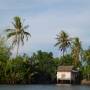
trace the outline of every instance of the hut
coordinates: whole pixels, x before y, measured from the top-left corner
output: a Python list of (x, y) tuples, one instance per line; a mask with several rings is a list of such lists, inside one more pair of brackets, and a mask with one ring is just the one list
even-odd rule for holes
[(79, 75), (79, 70), (77, 69), (73, 66), (59, 66), (57, 70), (57, 83), (64, 84), (75, 84), (79, 83), (79, 79), (80, 73)]

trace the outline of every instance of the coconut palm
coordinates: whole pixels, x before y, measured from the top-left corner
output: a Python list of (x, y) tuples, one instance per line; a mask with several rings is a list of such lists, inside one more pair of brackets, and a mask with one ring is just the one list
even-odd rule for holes
[(60, 47), (58, 48), (63, 52), (63, 56), (64, 58), (64, 54), (67, 48), (71, 45), (70, 40), (70, 39), (67, 33), (63, 31), (61, 31), (57, 36), (56, 41), (57, 39), (57, 43), (54, 45), (56, 46)]
[(72, 49), (72, 53), (73, 63), (76, 67), (78, 65), (80, 61), (80, 57), (82, 49), (80, 40), (78, 40), (80, 39), (76, 37), (76, 39), (75, 37), (73, 41), (72, 44), (73, 42)]
[(24, 45), (24, 39), (25, 37), (28, 41), (28, 36), (31, 36), (30, 33), (29, 33), (25, 31), (29, 26), (28, 25), (24, 26), (23, 25), (23, 24), (20, 17), (19, 16), (15, 16), (17, 17), (14, 17), (14, 21), (12, 22), (13, 26), (13, 28), (6, 29), (6, 31), (8, 34), (7, 33), (7, 38), (12, 38), (12, 46), (18, 45), (17, 46), (17, 54), (18, 56), (18, 51), (20, 43), (23, 45)]
[(85, 65), (90, 65), (90, 47), (86, 50), (84, 50), (84, 62), (87, 64)]

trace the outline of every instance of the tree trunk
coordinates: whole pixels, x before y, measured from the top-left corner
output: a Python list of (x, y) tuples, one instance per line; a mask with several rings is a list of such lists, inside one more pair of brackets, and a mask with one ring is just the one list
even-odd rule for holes
[(17, 44), (17, 51), (16, 56), (18, 56), (18, 54), (19, 44)]

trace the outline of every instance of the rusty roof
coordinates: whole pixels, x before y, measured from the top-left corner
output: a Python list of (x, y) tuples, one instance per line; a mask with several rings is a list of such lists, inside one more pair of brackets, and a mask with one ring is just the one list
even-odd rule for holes
[(70, 71), (74, 70), (74, 66), (59, 66), (57, 70), (58, 71), (67, 71), (72, 72)]

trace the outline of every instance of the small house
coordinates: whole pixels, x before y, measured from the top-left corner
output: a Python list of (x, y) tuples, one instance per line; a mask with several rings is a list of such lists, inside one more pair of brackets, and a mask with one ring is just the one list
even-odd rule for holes
[(64, 84), (75, 84), (79, 83), (79, 70), (75, 68), (73, 67), (75, 66), (59, 66), (57, 70), (57, 83)]

